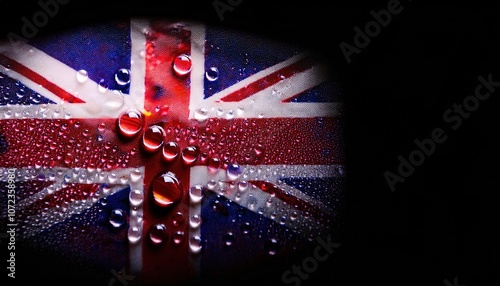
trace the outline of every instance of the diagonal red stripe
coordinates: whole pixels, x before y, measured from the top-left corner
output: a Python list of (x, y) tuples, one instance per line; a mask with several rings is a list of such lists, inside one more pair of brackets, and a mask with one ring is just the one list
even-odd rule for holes
[(282, 68), (270, 74), (251, 83), (246, 86), (231, 93), (220, 99), (220, 101), (225, 102), (237, 102), (249, 97), (257, 92), (269, 87), (284, 79), (288, 78), (296, 74), (296, 73), (304, 71), (312, 67), (314, 63), (310, 57), (306, 57), (288, 66)]
[(71, 103), (86, 103), (82, 100), (69, 93), (60, 87), (56, 85), (44, 77), (32, 70), (18, 62), (4, 55), (0, 54), (0, 64), (6, 66), (31, 80), (36, 83), (40, 85), (48, 90), (65, 101)]

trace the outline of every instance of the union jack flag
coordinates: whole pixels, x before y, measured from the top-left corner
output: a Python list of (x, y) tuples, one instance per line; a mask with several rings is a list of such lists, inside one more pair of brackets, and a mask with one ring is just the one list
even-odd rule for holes
[[(3, 42), (0, 46), (0, 162), (1, 218), (4, 223), (9, 218), (7, 194), (9, 174), (15, 173), (15, 217), (10, 223), (15, 224), (17, 240), (36, 249), (46, 249), (73, 263), (92, 266), (107, 284), (169, 285), (223, 277), (228, 272), (240, 273), (243, 268), (292, 253), (330, 231), (337, 217), (345, 178), (342, 134), (343, 130), (341, 89), (321, 57), (305, 48), (200, 23), (180, 22), (156, 19), (132, 19), (131, 21), (92, 25), (24, 42)], [(1, 223), (3, 234), (8, 226)]]

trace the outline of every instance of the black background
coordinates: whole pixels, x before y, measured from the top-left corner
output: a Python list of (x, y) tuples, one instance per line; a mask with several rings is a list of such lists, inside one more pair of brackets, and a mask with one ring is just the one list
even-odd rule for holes
[[(500, 234), (500, 203), (496, 195), (499, 190), (497, 119), (499, 103), (499, 90), (494, 93), (454, 131), (442, 118), (444, 112), (474, 92), (480, 75), (500, 81), (500, 8), (497, 1), (487, 1), (482, 5), (425, 5), (418, 1), (401, 0), (402, 12), (392, 16), (391, 21), (360, 53), (352, 55), (352, 61), (349, 65), (339, 47), (341, 41), (353, 45), (354, 27), (364, 28), (366, 23), (373, 20), (370, 10), (386, 9), (388, 1), (338, 1), (334, 3), (318, 1), (256, 1), (244, 0), (220, 20), (211, 1), (138, 1), (128, 2), (80, 1), (72, 0), (39, 33), (51, 33), (75, 25), (144, 16), (199, 20), (211, 25), (220, 25), (303, 45), (317, 50), (332, 67), (344, 89), (347, 122), (345, 142), (348, 176), (345, 222), (338, 234), (341, 247), (300, 285), (446, 285), (445, 278), (453, 285), (456, 276), (459, 285), (500, 285)], [(391, 191), (383, 175), (387, 170), (397, 174), (399, 154), (408, 159), (409, 153), (417, 148), (413, 140), (429, 138), (433, 128), (443, 128), (448, 137), (403, 183), (397, 183), (395, 193)], [(31, 15), (39, 9), (38, 4), (0, 0), (0, 20), (1, 36), (21, 30), (21, 17)], [(281, 285), (282, 268), (276, 266), (245, 278), (247, 282)], [(237, 284), (242, 281), (221, 281), (219, 285)]]

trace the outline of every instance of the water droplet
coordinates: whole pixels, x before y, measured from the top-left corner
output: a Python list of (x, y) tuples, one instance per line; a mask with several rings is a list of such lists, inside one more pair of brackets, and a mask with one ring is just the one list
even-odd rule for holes
[(195, 214), (191, 216), (189, 220), (189, 223), (192, 228), (196, 228), (200, 226), (201, 222), (201, 216), (199, 214)]
[(219, 169), (220, 165), (220, 159), (216, 158), (211, 158), (208, 163), (208, 166), (209, 170), (213, 171), (217, 171), (215, 170)]
[(137, 182), (142, 178), (142, 174), (141, 170), (137, 169), (134, 169), (129, 175), (131, 180), (133, 181), (131, 182)]
[(185, 164), (190, 165), (194, 163), (197, 159), (198, 155), (199, 152), (197, 147), (193, 146), (189, 146), (182, 150), (182, 157)]
[(159, 175), (154, 178), (151, 185), (153, 198), (156, 204), (161, 207), (168, 207), (177, 203), (182, 199), (183, 193), (178, 180), (174, 173), (170, 172), (166, 172)]
[(144, 195), (142, 191), (135, 189), (137, 190), (132, 190), (129, 194), (129, 201), (132, 206), (139, 206), (143, 203), (144, 199)]
[(216, 189), (215, 188), (217, 187), (217, 182), (214, 180), (209, 180), (207, 183), (207, 188), (212, 191)]
[(123, 106), (125, 101), (124, 98), (123, 94), (118, 93), (108, 94), (105, 100), (105, 107), (106, 107), (111, 110), (117, 110)]
[(143, 134), (142, 142), (144, 147), (146, 151), (152, 152), (155, 151), (160, 148), (163, 144), (164, 139), (166, 135), (166, 133), (162, 127), (157, 125), (152, 125), (147, 128)]
[(189, 55), (183, 54), (181, 54), (175, 58), (173, 64), (173, 68), (176, 74), (180, 76), (182, 76), (186, 75), (191, 71), (192, 65), (191, 59)]
[(136, 226), (135, 226), (128, 228), (128, 239), (130, 243), (136, 243), (140, 240), (142, 235), (141, 232), (142, 232), (140, 228)]
[(173, 240), (174, 244), (178, 244), (177, 245), (181, 243), (184, 239), (184, 232), (182, 231), (176, 231), (173, 235)]
[(132, 137), (138, 134), (141, 130), (143, 126), (144, 122), (142, 114), (140, 111), (134, 109), (123, 112), (118, 118), (118, 127), (120, 134), (126, 137)]
[(230, 180), (235, 180), (239, 177), (242, 172), (242, 168), (240, 165), (236, 164), (230, 164), (229, 166), (228, 164), (226, 171), (227, 175)]
[(211, 67), (205, 72), (205, 76), (207, 80), (212, 82), (217, 80), (219, 75), (219, 71), (217, 67)]
[(180, 151), (180, 149), (177, 143), (172, 141), (171, 141), (164, 144), (162, 149), (163, 159), (168, 162), (170, 162), (174, 161), (177, 157)]
[(73, 153), (68, 152), (68, 153), (65, 154), (64, 158), (64, 162), (66, 166), (70, 167), (71, 163), (74, 162), (75, 157), (74, 157)]
[(77, 71), (76, 78), (79, 83), (84, 83), (88, 78), (88, 72), (85, 70), (82, 69)]
[(130, 83), (130, 70), (123, 68), (117, 71), (114, 76), (116, 82), (121, 86), (122, 86), (126, 85)]
[(160, 245), (168, 238), (167, 229), (164, 224), (154, 224), (149, 230), (149, 239), (152, 244), (158, 246), (156, 245)]
[(189, 247), (192, 253), (198, 253), (201, 251), (202, 247), (202, 241), (200, 236), (196, 235), (195, 235), (191, 237), (190, 236), (189, 243)]
[(105, 80), (103, 79), (101, 79), (98, 84), (98, 90), (100, 93), (104, 93), (108, 90), (108, 86), (109, 86)]
[(224, 234), (223, 239), (224, 242), (226, 246), (229, 246), (233, 244), (235, 240), (235, 236), (234, 233), (230, 232), (228, 232)]
[(173, 217), (173, 221), (172, 222), (174, 226), (178, 226), (182, 224), (183, 223), (185, 219), (184, 220), (184, 216), (182, 212), (176, 212)]
[(246, 191), (249, 187), (249, 183), (246, 181), (242, 181), (238, 182), (238, 187), (239, 191), (244, 192), (242, 191)]
[(265, 247), (267, 253), (271, 255), (275, 255), (277, 253), (279, 249), (279, 245), (277, 240), (278, 239), (272, 238), (268, 241), (267, 241), (264, 247)]
[(109, 217), (109, 223), (115, 228), (119, 228), (123, 226), (125, 224), (126, 220), (126, 215), (124, 211), (120, 209), (114, 209), (116, 210), (112, 210)]
[(244, 222), (241, 226), (242, 232), (245, 234), (251, 233), (250, 232), (252, 228), (251, 224), (249, 223), (251, 222)]
[(202, 200), (203, 196), (203, 186), (199, 185), (195, 185), (190, 188), (190, 198), (192, 203), (198, 203)]
[(208, 118), (208, 111), (204, 108), (199, 108), (201, 109), (196, 109), (194, 114), (194, 118), (200, 122), (202, 122)]

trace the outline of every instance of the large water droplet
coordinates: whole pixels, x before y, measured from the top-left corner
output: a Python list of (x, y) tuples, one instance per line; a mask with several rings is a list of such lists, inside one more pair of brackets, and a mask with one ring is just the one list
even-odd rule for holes
[(130, 83), (130, 70), (123, 68), (117, 71), (114, 76), (116, 82), (121, 86), (122, 86), (126, 85)]
[(180, 76), (182, 76), (186, 75), (191, 71), (192, 65), (191, 59), (189, 55), (184, 54), (177, 56), (174, 60), (173, 64), (173, 68), (176, 74)]
[(203, 186), (199, 185), (195, 185), (190, 188), (190, 198), (192, 203), (198, 203), (202, 200), (203, 196)]
[(189, 146), (182, 150), (182, 156), (183, 160), (186, 165), (190, 165), (194, 163), (196, 161), (199, 154), (199, 151), (197, 147), (193, 146)]
[(132, 137), (138, 134), (141, 130), (143, 126), (144, 122), (142, 114), (140, 111), (134, 109), (123, 112), (118, 118), (118, 127), (120, 134), (126, 137)]
[(82, 83), (84, 83), (88, 78), (88, 72), (86, 70), (80, 69), (82, 70), (78, 70), (76, 76), (77, 82)]
[(146, 151), (152, 152), (158, 150), (163, 144), (164, 139), (166, 135), (166, 133), (162, 127), (157, 125), (152, 125), (147, 128), (143, 134), (142, 142), (144, 147)]
[(126, 215), (124, 211), (120, 209), (115, 209), (111, 211), (109, 218), (109, 223), (115, 228), (119, 228), (123, 226), (125, 224), (126, 220)]
[(217, 67), (211, 67), (205, 72), (205, 76), (207, 80), (212, 82), (217, 80), (219, 76), (219, 71)]
[(167, 233), (167, 229), (164, 224), (154, 224), (149, 230), (149, 238), (150, 242), (154, 245), (161, 245), (166, 240), (168, 236)]
[(156, 204), (161, 207), (168, 207), (177, 203), (182, 199), (183, 193), (178, 180), (174, 173), (170, 172), (166, 172), (159, 175), (154, 178), (151, 185), (153, 198)]
[(180, 149), (177, 143), (172, 141), (171, 141), (164, 144), (162, 149), (163, 159), (168, 162), (170, 162), (174, 161), (177, 157), (180, 151)]

